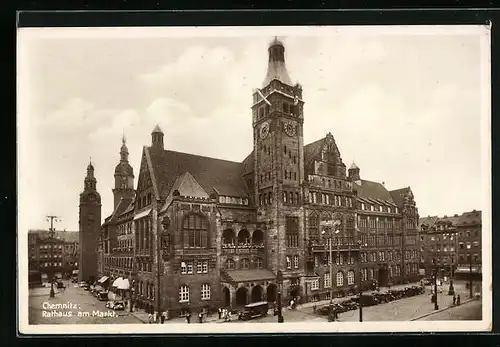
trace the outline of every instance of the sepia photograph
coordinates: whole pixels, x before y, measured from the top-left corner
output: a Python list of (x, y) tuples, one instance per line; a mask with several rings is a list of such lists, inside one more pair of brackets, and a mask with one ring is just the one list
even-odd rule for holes
[(17, 40), (18, 276), (18, 326), (21, 334), (182, 334), (356, 332), (490, 331), (492, 322), (490, 26), (457, 26), (183, 27), (57, 28), (19, 28)]

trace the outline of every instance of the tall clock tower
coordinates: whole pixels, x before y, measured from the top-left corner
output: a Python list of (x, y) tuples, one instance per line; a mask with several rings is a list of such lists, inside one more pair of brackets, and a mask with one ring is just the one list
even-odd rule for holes
[(84, 181), (84, 191), (80, 194), (79, 215), (79, 246), (80, 250), (79, 269), (79, 281), (93, 281), (97, 280), (98, 269), (97, 264), (98, 241), (100, 233), (101, 223), (101, 198), (96, 189), (96, 179), (94, 175), (94, 168), (91, 161), (87, 168), (87, 175)]
[(128, 157), (129, 153), (126, 143), (125, 137), (123, 135), (122, 140), (122, 144), (120, 152), (120, 161), (116, 166), (114, 175), (115, 183), (113, 191), (114, 199), (114, 208), (116, 208), (122, 198), (134, 196), (134, 176), (133, 169), (129, 163)]
[(253, 114), (255, 193), (255, 198), (258, 208), (258, 220), (268, 222), (266, 239), (269, 252), (266, 266), (276, 273), (279, 269), (284, 275), (284, 287), (287, 281), (294, 285), (303, 274), (304, 268), (304, 223), (302, 182), (304, 178), (303, 127), (303, 106), (301, 85), (292, 83), (285, 64), (285, 47), (276, 37), (269, 47), (268, 70), (261, 89), (256, 89), (253, 95), (252, 116)]

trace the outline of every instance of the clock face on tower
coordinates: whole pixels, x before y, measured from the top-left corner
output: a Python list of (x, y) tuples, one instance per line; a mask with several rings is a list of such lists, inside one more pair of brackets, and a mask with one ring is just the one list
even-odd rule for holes
[(293, 123), (289, 122), (288, 122), (284, 124), (284, 131), (287, 135), (291, 137), (295, 135), (295, 127)]
[(269, 132), (269, 124), (270, 123), (266, 122), (262, 124), (260, 128), (260, 137), (261, 139), (265, 139), (268, 136)]

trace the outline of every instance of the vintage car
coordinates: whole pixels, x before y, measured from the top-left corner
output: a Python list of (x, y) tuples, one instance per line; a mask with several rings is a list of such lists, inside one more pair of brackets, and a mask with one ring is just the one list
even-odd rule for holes
[(108, 299), (108, 291), (99, 291), (97, 295), (96, 296), (99, 301), (107, 301)]
[(244, 310), (238, 313), (238, 319), (241, 320), (249, 320), (255, 318), (267, 316), (269, 308), (269, 303), (266, 301), (260, 301), (262, 302), (257, 302), (249, 304), (244, 307)]

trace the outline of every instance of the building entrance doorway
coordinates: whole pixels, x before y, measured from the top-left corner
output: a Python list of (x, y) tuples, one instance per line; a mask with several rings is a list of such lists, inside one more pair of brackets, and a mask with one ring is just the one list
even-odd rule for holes
[(230, 291), (227, 287), (223, 287), (222, 291), (223, 303), (224, 307), (229, 307), (230, 305)]
[(256, 285), (258, 286), (253, 287), (251, 294), (251, 302), (257, 302), (262, 301), (263, 291), (261, 286), (260, 285)]
[(244, 287), (240, 287), (236, 292), (236, 305), (239, 306), (243, 306), (247, 304), (247, 296), (248, 292), (246, 288)]
[(269, 302), (275, 302), (276, 300), (276, 295), (277, 293), (275, 284), (269, 284), (267, 288), (266, 295), (268, 303)]

